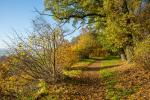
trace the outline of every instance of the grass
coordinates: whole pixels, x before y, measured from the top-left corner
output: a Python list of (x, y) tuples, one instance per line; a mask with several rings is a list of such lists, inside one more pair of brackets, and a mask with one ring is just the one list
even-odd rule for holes
[(111, 57), (106, 57), (102, 59), (101, 64), (100, 66), (103, 67), (113, 66), (121, 64), (121, 60), (117, 57), (109, 56)]
[(109, 60), (120, 59), (120, 57), (118, 56), (107, 56), (103, 57), (92, 57), (92, 59), (103, 60)]
[[(131, 95), (137, 91), (139, 87), (138, 85), (136, 86), (132, 86), (132, 88), (116, 87), (118, 86), (115, 86), (119, 84), (118, 77), (119, 77), (117, 73), (118, 72), (114, 72), (108, 69), (102, 69), (104, 70), (100, 70), (101, 77), (104, 82), (106, 86), (106, 91), (105, 95), (106, 99), (111, 100), (119, 100), (130, 95)], [(106, 67), (111, 66), (109, 67), (121, 64), (121, 60), (116, 57), (117, 58), (113, 57), (105, 57), (107, 58), (103, 58), (103, 60), (101, 62), (101, 67)]]
[(138, 85), (132, 86), (132, 88), (119, 87), (115, 86), (119, 84), (119, 82), (117, 78), (118, 77), (117, 74), (118, 73), (112, 72), (111, 71), (107, 69), (106, 71), (106, 69), (101, 71), (100, 70), (101, 77), (105, 83), (106, 87), (106, 91), (105, 95), (106, 99), (111, 100), (119, 100), (129, 96), (136, 92), (139, 88), (139, 87)]
[(95, 61), (94, 59), (84, 59), (82, 60), (77, 63), (72, 66), (74, 67), (83, 67), (87, 66)]
[(70, 77), (75, 77), (79, 75), (82, 71), (80, 70), (73, 70), (67, 71), (69, 70), (65, 70), (64, 69), (63, 74)]
[(108, 70), (101, 70), (100, 73), (103, 79), (111, 77), (115, 74), (114, 73)]
[[(114, 66), (120, 64), (120, 62), (121, 62), (119, 58), (114, 56), (110, 56), (106, 57), (97, 57), (89, 59), (84, 59), (73, 65), (72, 67), (82, 67), (80, 68), (85, 67), (93, 63), (94, 61), (95, 63), (95, 59), (99, 59), (102, 60), (101, 63), (100, 67), (101, 65), (101, 67)], [(65, 70), (63, 71), (64, 75), (66, 75), (70, 77), (74, 77), (80, 74), (81, 73), (83, 72), (80, 70)], [(102, 70), (105, 72), (102, 72), (106, 74), (103, 74), (107, 76), (108, 73), (108, 75), (111, 74), (104, 71), (106, 70)]]
[[(119, 78), (118, 73), (111, 70), (109, 69), (113, 66), (120, 65), (122, 63), (120, 59), (117, 57), (112, 56), (110, 57), (101, 57), (90, 59), (85, 59), (79, 62), (72, 67), (82, 67), (80, 68), (87, 66), (95, 61), (95, 59), (100, 59), (101, 61), (100, 66), (104, 68), (100, 70), (100, 74), (101, 78), (105, 84), (106, 89), (105, 96), (106, 98), (104, 99), (113, 100), (117, 100), (124, 99), (124, 98), (129, 96), (136, 92), (138, 90), (139, 86), (137, 85), (138, 86), (133, 86), (130, 88), (126, 88), (122, 86), (120, 88), (119, 80), (118, 80)], [(75, 77), (79, 75), (79, 74), (83, 72), (80, 70), (68, 70), (70, 71), (64, 70), (64, 74), (70, 77)], [(104, 67), (106, 67), (108, 68), (106, 68)]]
[[(73, 67), (82, 67), (80, 68), (85, 67), (89, 65), (95, 61), (96, 60), (90, 59), (84, 59), (80, 61), (72, 66)], [(64, 69), (63, 74), (70, 77), (75, 77), (79, 75), (79, 74), (83, 72), (80, 70), (65, 70)]]
[[(104, 81), (105, 85), (104, 85), (106, 90), (105, 93), (105, 99), (108, 100), (122, 100), (122, 99), (124, 100), (124, 98), (130, 96), (134, 93), (139, 89), (139, 85), (133, 86), (130, 88), (126, 88), (122, 86), (120, 88), (119, 84), (118, 75), (119, 75), (117, 72), (113, 72), (108, 66), (112, 66), (116, 65), (121, 64), (121, 60), (116, 57), (108, 57), (102, 58), (101, 56), (101, 67), (108, 67), (107, 69), (105, 68), (100, 70), (100, 75), (103, 83)], [(74, 85), (70, 84), (71, 85), (56, 87), (54, 87), (54, 89), (49, 90), (53, 92), (50, 92), (50, 94), (52, 93), (56, 93), (53, 95), (49, 95), (45, 97), (47, 99), (58, 100), (60, 97), (56, 94), (65, 93), (74, 93), (73, 89)], [(82, 74), (82, 70), (64, 70), (63, 73), (67, 76), (71, 77), (75, 77), (79, 75), (81, 72)], [(96, 60), (90, 59), (85, 59), (81, 61), (74, 65), (77, 67), (80, 67), (85, 66), (83, 67), (87, 66), (95, 61)], [(88, 86), (87, 88), (89, 88)], [(44, 100), (44, 97), (43, 99)]]

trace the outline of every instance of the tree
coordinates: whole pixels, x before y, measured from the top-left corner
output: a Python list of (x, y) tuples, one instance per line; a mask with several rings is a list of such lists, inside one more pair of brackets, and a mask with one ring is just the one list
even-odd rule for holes
[(98, 48), (101, 48), (101, 46), (98, 42), (95, 36), (94, 35), (96, 34), (92, 33), (89, 33), (91, 32), (87, 30), (89, 29), (83, 29), (81, 34), (77, 37), (76, 36), (76, 40), (74, 39), (72, 48), (73, 50), (74, 51), (79, 53), (81, 59), (85, 58), (89, 58), (90, 54), (95, 50)]
[(149, 0), (148, 1), (142, 0), (92, 0), (65, 0), (57, 1), (53, 0), (45, 0), (45, 7), (47, 11), (50, 11), (52, 17), (53, 16), (58, 20), (64, 22), (68, 21), (72, 19), (73, 19), (75, 23), (78, 22), (82, 22), (84, 25), (85, 23), (88, 25), (98, 33), (106, 33), (103, 36), (106, 43), (110, 50), (111, 48), (115, 49), (119, 51), (122, 57), (122, 58), (127, 59), (130, 63), (132, 56), (133, 54), (134, 56), (134, 45), (136, 44), (136, 40), (138, 40), (141, 32), (139, 29), (140, 25), (140, 23), (136, 20), (138, 16), (142, 11), (145, 7), (145, 3), (148, 3)]
[[(13, 63), (20, 73), (21, 74), (22, 72), (28, 75), (34, 79), (35, 80), (39, 79), (43, 79), (46, 82), (55, 82), (61, 80), (63, 76), (63, 74), (62, 72), (64, 68), (67, 64), (67, 67), (72, 65), (77, 59), (76, 56), (71, 59), (71, 57), (68, 61), (68, 57), (75, 56), (70, 54), (71, 52), (69, 48), (70, 48), (69, 42), (66, 41), (64, 37), (65, 33), (64, 32), (59, 25), (56, 27), (51, 27), (51, 25), (44, 20), (40, 18), (33, 21), (34, 31), (28, 38), (24, 40), (22, 37), (18, 36), (19, 41), (20, 40), (17, 44), (17, 47), (16, 45), (12, 48), (14, 52), (14, 56), (15, 60)], [(64, 53), (67, 52), (69, 53)], [(71, 55), (66, 55), (69, 54)]]
[(58, 0), (60, 1), (52, 0), (45, 0), (45, 7), (46, 11), (50, 11), (51, 14), (48, 15), (55, 17), (54, 18), (60, 21), (64, 21), (64, 22), (68, 21), (72, 19), (74, 22), (75, 23), (79, 21), (85, 22), (85, 20), (89, 19), (88, 22), (90, 22), (97, 21), (97, 22), (101, 20), (98, 18), (105, 17), (106, 17), (105, 13), (102, 11), (103, 7), (103, 0), (81, 0), (83, 1), (79, 0)]
[[(99, 32), (100, 29), (100, 31), (105, 27), (107, 27), (108, 20), (106, 20), (110, 17), (112, 18), (116, 15), (108, 16), (112, 14), (110, 9), (113, 9), (112, 5), (113, 5), (115, 1), (105, 0), (107, 1), (102, 0), (98, 1), (99, 0), (85, 0), (81, 1), (71, 0), (67, 1), (63, 0), (61, 1), (49, 0), (45, 0), (45, 5), (47, 10), (50, 10), (52, 14), (53, 14), (56, 19), (65, 21), (67, 20), (74, 19), (75, 22), (80, 21), (82, 20), (83, 24), (86, 20), (88, 24), (89, 25)], [(121, 11), (124, 12), (126, 10), (127, 4), (126, 0), (122, 0), (124, 1), (116, 2), (119, 3), (114, 5), (115, 8), (113, 12), (117, 12), (118, 10), (117, 6), (118, 7), (121, 7)], [(55, 6), (52, 6), (53, 5)]]
[[(129, 6), (133, 6), (125, 0), (118, 0), (120, 1), (112, 0), (79, 0), (58, 0), (60, 1), (52, 0), (45, 0), (45, 7), (46, 11), (50, 11), (50, 14), (47, 15), (52, 16), (56, 19), (60, 21), (68, 21), (73, 18), (74, 22), (81, 21), (86, 21), (89, 23), (87, 24), (94, 23), (106, 23), (105, 17), (106, 18), (110, 13), (110, 9), (108, 8), (112, 8), (112, 6), (110, 5), (116, 4), (113, 7), (115, 7), (114, 11), (117, 12), (119, 10), (124, 13), (128, 12), (129, 9), (128, 8)], [(137, 2), (136, 0), (134, 3)], [(133, 0), (129, 0), (131, 1)]]

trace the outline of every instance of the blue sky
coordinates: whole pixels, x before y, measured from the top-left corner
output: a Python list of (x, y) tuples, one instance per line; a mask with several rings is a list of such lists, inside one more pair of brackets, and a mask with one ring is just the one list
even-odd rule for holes
[[(27, 31), (28, 30), (32, 30), (32, 25), (31, 20), (35, 18), (35, 17), (39, 15), (35, 12), (34, 13), (34, 8), (36, 8), (41, 11), (44, 10), (44, 3), (43, 1), (45, 0), (1, 0), (0, 3), (0, 48), (5, 48), (5, 43), (3, 43), (3, 40), (8, 41), (8, 36), (10, 36), (12, 37), (14, 32), (13, 31), (14, 28), (18, 33), (23, 33), (24, 35)], [(50, 23), (54, 21), (52, 20), (54, 19), (50, 18)], [(68, 28), (72, 27), (70, 26), (72, 25), (68, 25)]]
[(43, 10), (44, 9), (43, 0), (1, 0), (0, 3), (0, 13), (1, 11), (0, 18), (0, 48), (4, 48), (5, 47), (3, 41), (3, 40), (8, 41), (8, 37), (6, 36), (11, 36), (13, 35), (13, 31), (12, 30), (14, 29), (18, 31), (16, 32), (20, 32), (24, 33), (26, 29), (30, 30), (31, 28), (31, 20), (34, 19), (35, 16), (37, 16), (37, 13), (34, 12), (34, 8), (36, 8), (40, 10)]

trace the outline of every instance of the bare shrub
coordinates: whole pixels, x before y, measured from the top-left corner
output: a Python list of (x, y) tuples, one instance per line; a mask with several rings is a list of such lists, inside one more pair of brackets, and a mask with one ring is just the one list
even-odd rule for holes
[(59, 25), (56, 27), (55, 28), (51, 27), (51, 25), (45, 21), (40, 19), (37, 20), (33, 21), (34, 29), (35, 30), (34, 33), (25, 39), (24, 39), (18, 35), (17, 34), (18, 38), (19, 41), (17, 43), (13, 43), (15, 44), (13, 48), (10, 48), (13, 50), (14, 58), (13, 66), (15, 66), (17, 71), (20, 73), (24, 72), (25, 73), (30, 76), (34, 79), (39, 80), (37, 79), (42, 79), (47, 82), (55, 82), (61, 79), (62, 79), (63, 75), (62, 72), (64, 67), (69, 66), (70, 66), (77, 60), (73, 60), (77, 58), (72, 58), (70, 57), (74, 55), (68, 55), (71, 54), (69, 42), (63, 37), (65, 37), (65, 33), (64, 32)]

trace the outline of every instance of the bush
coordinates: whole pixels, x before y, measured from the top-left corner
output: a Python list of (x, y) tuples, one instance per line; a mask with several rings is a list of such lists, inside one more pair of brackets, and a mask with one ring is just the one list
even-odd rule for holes
[(67, 40), (65, 39), (66, 34), (64, 30), (58, 25), (58, 27), (51, 27), (51, 25), (45, 21), (42, 20), (42, 19), (38, 19), (33, 22), (33, 24), (34, 32), (24, 38), (24, 37), (19, 36), (19, 34), (15, 34), (17, 35), (17, 37), (14, 42), (13, 40), (10, 47), (10, 51), (13, 56), (13, 61), (12, 59), (11, 64), (15, 70), (14, 74), (15, 73), (22, 74), (23, 72), (27, 75), (31, 77), (32, 77), (33, 80), (37, 80), (42, 79), (46, 82), (49, 83), (53, 83), (58, 82), (64, 79), (63, 70), (65, 67), (69, 67), (73, 64), (78, 61), (78, 57), (76, 53), (74, 53), (71, 49), (71, 43)]
[(135, 57), (134, 58), (136, 59), (134, 59), (137, 65), (138, 64), (140, 66), (144, 67), (145, 69), (149, 69), (150, 71), (150, 36), (148, 36), (143, 42), (139, 43), (135, 49)]

